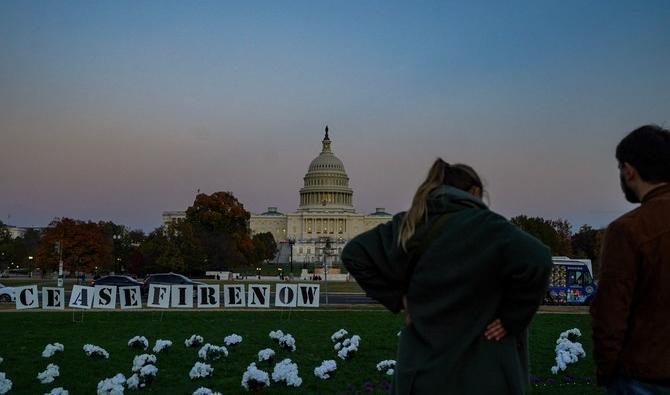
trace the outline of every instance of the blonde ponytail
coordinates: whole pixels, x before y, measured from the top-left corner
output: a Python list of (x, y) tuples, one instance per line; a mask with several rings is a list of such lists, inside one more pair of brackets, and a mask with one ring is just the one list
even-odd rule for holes
[(402, 219), (400, 228), (399, 243), (402, 249), (406, 251), (406, 246), (407, 242), (413, 235), (416, 229), (417, 225), (426, 220), (427, 216), (427, 199), (429, 194), (434, 190), (443, 184), (445, 177), (446, 170), (450, 165), (444, 161), (439, 157), (433, 164), (429, 170), (427, 178), (419, 187), (413, 198), (411, 207)]

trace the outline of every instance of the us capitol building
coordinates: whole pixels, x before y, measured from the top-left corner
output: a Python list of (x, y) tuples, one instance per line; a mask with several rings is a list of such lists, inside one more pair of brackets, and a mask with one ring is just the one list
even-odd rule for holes
[[(321, 261), (323, 248), (326, 240), (330, 240), (331, 252), (337, 263), (342, 249), (349, 239), (380, 224), (390, 221), (392, 217), (384, 208), (377, 208), (375, 212), (370, 214), (357, 213), (353, 205), (353, 191), (349, 186), (349, 179), (342, 162), (332, 151), (327, 125), (321, 152), (310, 164), (304, 179), (304, 185), (299, 192), (300, 198), (297, 212), (285, 214), (278, 211), (276, 207), (269, 207), (267, 211), (261, 214), (251, 214), (249, 226), (252, 234), (271, 232), (278, 244), (279, 251), (275, 259), (279, 263), (290, 261), (300, 263)], [(185, 211), (169, 211), (163, 213), (163, 223), (167, 224), (185, 217)]]

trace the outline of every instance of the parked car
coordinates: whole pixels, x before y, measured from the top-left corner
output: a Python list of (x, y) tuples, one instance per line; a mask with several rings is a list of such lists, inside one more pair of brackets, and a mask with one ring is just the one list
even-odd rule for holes
[(90, 286), (101, 285), (105, 285), (121, 287), (126, 286), (138, 286), (142, 287), (143, 283), (134, 279), (131, 277), (123, 275), (108, 275), (92, 280)]
[(7, 303), (14, 302), (15, 298), (15, 292), (13, 287), (8, 287), (2, 284), (0, 284), (0, 303)]
[(144, 294), (148, 294), (150, 284), (163, 284), (174, 285), (191, 284), (194, 288), (194, 292), (196, 291), (198, 285), (204, 285), (205, 283), (194, 281), (183, 275), (175, 273), (159, 273), (155, 274), (149, 274), (145, 279), (143, 285), (142, 291)]

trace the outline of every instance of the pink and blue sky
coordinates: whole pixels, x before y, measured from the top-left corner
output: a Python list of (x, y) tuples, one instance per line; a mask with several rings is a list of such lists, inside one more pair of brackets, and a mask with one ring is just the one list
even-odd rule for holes
[(670, 3), (666, 1), (522, 1), (500, 2), (285, 1), (231, 2), (209, 1), (4, 1), (0, 2), (0, 220), (16, 226), (45, 226), (55, 217), (108, 220), (149, 231), (160, 225), (163, 210), (183, 210), (192, 203), (196, 192), (233, 191), (251, 212), (263, 212), (268, 205), (289, 213), (298, 207), (298, 192), (309, 163), (320, 151), (324, 125), (329, 124), (334, 152), (345, 162), (358, 211), (369, 212), (380, 206), (393, 213), (405, 209), (434, 158), (474, 165), (486, 181), (492, 209), (508, 216), (520, 214), (567, 219), (576, 227), (585, 223), (601, 227), (631, 208), (620, 193), (613, 149), (625, 133), (646, 122), (668, 126), (670, 115)]

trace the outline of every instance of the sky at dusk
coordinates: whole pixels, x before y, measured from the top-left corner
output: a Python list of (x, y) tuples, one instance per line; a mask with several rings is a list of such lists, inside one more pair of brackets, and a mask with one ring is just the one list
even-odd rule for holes
[(187, 209), (197, 192), (232, 191), (251, 212), (261, 212), (271, 205), (286, 213), (297, 209), (300, 187), (310, 161), (320, 152), (324, 126), (328, 124), (335, 154), (345, 163), (358, 212), (372, 212), (378, 206), (393, 212), (405, 210), (435, 157), (472, 165), (484, 178), (492, 209), (506, 216), (527, 215), (568, 219), (576, 228), (584, 223), (602, 227), (632, 207), (621, 195), (613, 149), (626, 133), (647, 122), (670, 126), (670, 1), (522, 1), (500, 2), (284, 1), (1, 1), (0, 5), (0, 221), (18, 226), (45, 226), (55, 217), (112, 221), (149, 232), (161, 224), (161, 211)]

